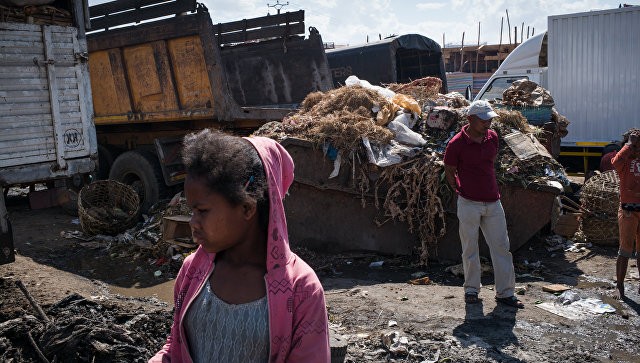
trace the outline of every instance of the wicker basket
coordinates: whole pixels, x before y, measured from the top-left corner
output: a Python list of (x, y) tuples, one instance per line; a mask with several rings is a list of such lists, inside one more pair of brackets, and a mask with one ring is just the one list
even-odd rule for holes
[(80, 192), (78, 200), (78, 210), (81, 226), (84, 232), (91, 235), (102, 234), (115, 235), (133, 226), (136, 222), (139, 216), (140, 206), (139, 197), (135, 190), (127, 185), (113, 180), (103, 180), (94, 182), (84, 187)]
[(604, 245), (617, 245), (619, 236), (617, 214), (619, 207), (619, 179), (617, 173), (613, 170), (591, 177), (581, 189), (581, 195), (580, 199), (582, 207), (593, 213), (581, 218), (580, 228), (589, 242)]

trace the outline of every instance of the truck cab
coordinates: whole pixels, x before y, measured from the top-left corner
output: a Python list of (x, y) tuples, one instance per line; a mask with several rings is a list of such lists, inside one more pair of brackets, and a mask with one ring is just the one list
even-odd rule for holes
[(511, 86), (512, 82), (521, 79), (527, 79), (536, 83), (547, 89), (547, 33), (543, 32), (528, 39), (513, 50), (499, 67), (497, 71), (491, 76), (476, 96), (474, 100), (492, 100), (496, 99), (501, 100), (504, 90)]

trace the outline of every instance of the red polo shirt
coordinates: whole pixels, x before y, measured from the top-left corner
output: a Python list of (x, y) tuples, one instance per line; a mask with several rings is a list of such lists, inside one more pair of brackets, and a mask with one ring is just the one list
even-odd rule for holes
[(457, 168), (456, 182), (457, 186), (457, 193), (466, 199), (482, 202), (496, 202), (500, 197), (495, 172), (494, 162), (496, 158), (499, 146), (498, 137), (494, 130), (489, 130), (481, 143), (474, 142), (468, 135), (466, 131), (469, 125), (465, 125), (460, 132), (451, 139), (446, 148), (444, 159), (445, 165), (454, 166)]

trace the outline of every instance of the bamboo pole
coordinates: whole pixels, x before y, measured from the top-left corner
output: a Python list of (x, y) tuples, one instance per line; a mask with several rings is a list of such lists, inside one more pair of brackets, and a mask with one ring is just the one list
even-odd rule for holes
[(501, 60), (501, 49), (503, 32), (504, 18), (503, 16), (501, 19), (500, 38), (498, 50), (498, 67), (500, 66)]
[(464, 61), (464, 52), (463, 54), (464, 42), (465, 32), (463, 32), (462, 37), (461, 45), (460, 50), (461, 59), (460, 60), (460, 67), (459, 71), (461, 72), (463, 71)]
[(510, 32), (511, 30), (509, 18), (508, 11), (508, 9), (504, 10), (506, 11), (507, 23), (508, 26), (507, 26), (509, 30), (508, 35), (509, 33), (509, 44), (512, 44), (511, 37), (511, 32)]
[(478, 62), (479, 56), (480, 40), (480, 36), (481, 24), (482, 23), (478, 22), (478, 35), (477, 44), (475, 66), (475, 73), (478, 73)]
[(520, 42), (522, 43), (524, 39), (524, 22), (522, 22), (521, 29), (520, 34), (521, 32), (521, 38)]
[(514, 28), (514, 37), (515, 43), (513, 44), (517, 46), (518, 43), (517, 42), (518, 36), (517, 38), (518, 30), (517, 26), (515, 27)]

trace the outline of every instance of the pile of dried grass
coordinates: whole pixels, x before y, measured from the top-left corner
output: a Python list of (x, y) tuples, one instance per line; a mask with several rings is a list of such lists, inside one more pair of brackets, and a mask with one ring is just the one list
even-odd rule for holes
[(495, 109), (498, 116), (492, 123), (492, 128), (501, 135), (505, 135), (511, 132), (511, 129), (515, 129), (523, 133), (534, 133), (537, 129), (528, 123), (526, 118), (518, 111), (502, 109)]
[(385, 86), (395, 92), (413, 97), (421, 105), (427, 100), (437, 98), (442, 87), (442, 80), (436, 77), (424, 77), (405, 84), (392, 83)]
[(390, 220), (396, 220), (407, 222), (411, 233), (417, 232), (421, 244), (420, 263), (427, 265), (429, 256), (429, 250), (436, 246), (438, 238), (444, 236), (446, 230), (444, 208), (438, 193), (440, 186), (440, 177), (442, 173), (444, 164), (435, 154), (424, 153), (419, 156), (401, 163), (384, 168), (379, 178), (375, 184), (376, 208), (380, 208), (378, 195), (381, 190), (386, 193), (382, 207), (385, 220), (376, 222), (379, 226)]
[(393, 133), (386, 127), (376, 125), (374, 110), (380, 109), (390, 102), (374, 91), (360, 87), (353, 87), (343, 87), (326, 92), (318, 92), (310, 93), (301, 104), (301, 109), (296, 114), (286, 117), (280, 126), (271, 123), (263, 125), (254, 135), (270, 137), (280, 140), (286, 136), (296, 137), (312, 141), (314, 144), (321, 145), (328, 141), (337, 149), (346, 155), (360, 149), (362, 137), (367, 137), (372, 143), (387, 144), (394, 138)]

